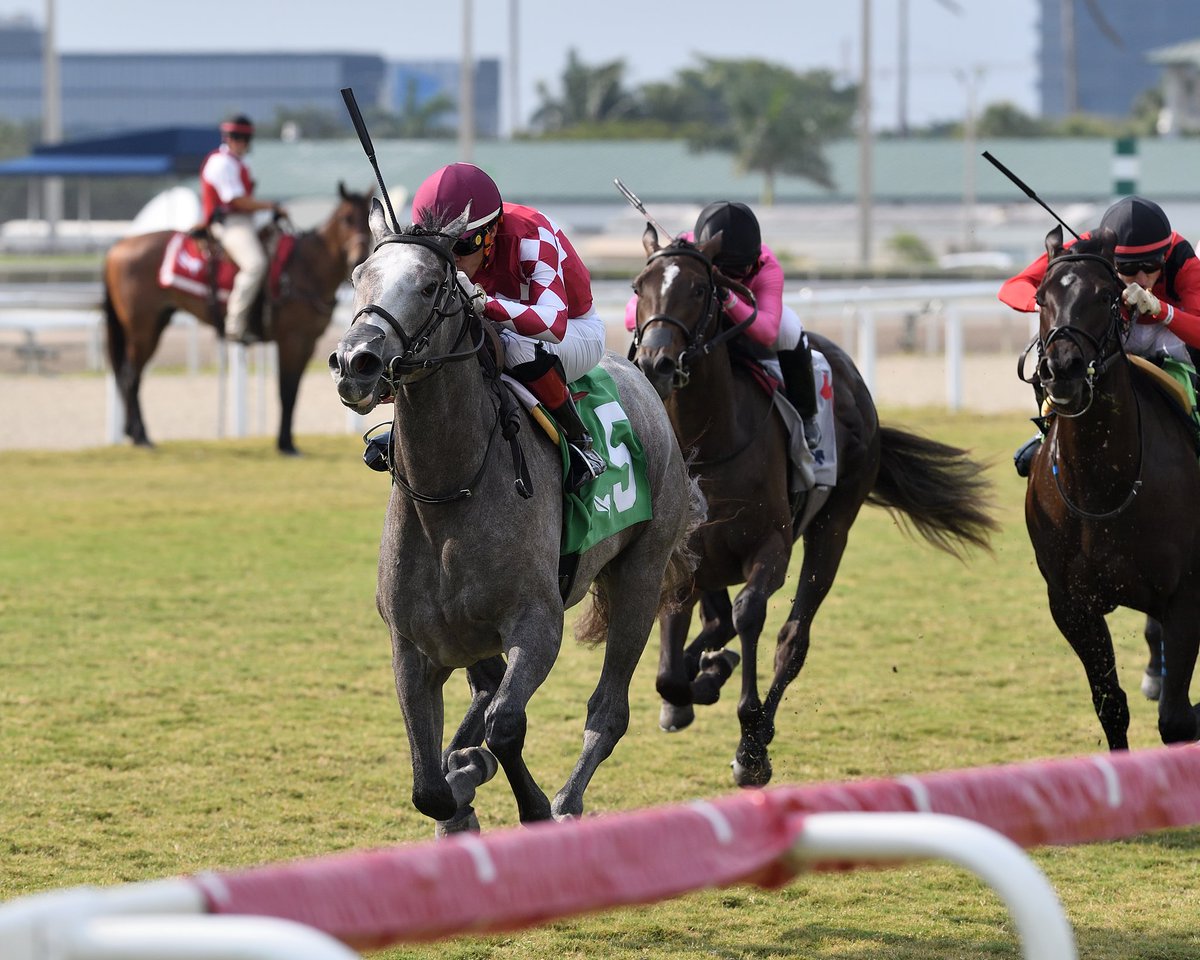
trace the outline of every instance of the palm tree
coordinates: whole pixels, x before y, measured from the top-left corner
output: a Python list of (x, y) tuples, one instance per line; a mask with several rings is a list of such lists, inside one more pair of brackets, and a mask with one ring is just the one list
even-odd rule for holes
[(636, 98), (624, 86), (625, 61), (617, 60), (592, 67), (582, 63), (575, 48), (568, 51), (568, 62), (562, 77), (562, 95), (555, 97), (544, 83), (539, 83), (536, 90), (542, 101), (532, 117), (532, 126), (548, 132), (555, 132), (577, 125), (625, 119), (636, 116), (638, 111)]
[(694, 111), (705, 113), (707, 122), (692, 128), (688, 144), (695, 150), (717, 149), (732, 152), (741, 171), (755, 171), (764, 174), (763, 203), (773, 204), (778, 174), (793, 174), (828, 188), (834, 186), (823, 150), (823, 143), (849, 134), (856, 107), (856, 87), (835, 87), (833, 73), (821, 69), (798, 74), (786, 68), (759, 60), (723, 60), (701, 57), (701, 69), (680, 71), (679, 88), (690, 93)]

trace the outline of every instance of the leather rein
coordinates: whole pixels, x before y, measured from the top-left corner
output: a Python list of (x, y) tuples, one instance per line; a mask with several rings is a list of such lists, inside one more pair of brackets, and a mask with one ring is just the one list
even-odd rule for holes
[[(443, 504), (471, 498), (486, 469), (498, 431), (509, 441), (515, 475), (515, 490), (525, 500), (533, 495), (532, 481), (517, 435), (521, 423), (518, 405), (512, 394), (500, 381), (501, 368), (492, 353), (485, 348), (489, 332), (485, 321), (472, 310), (457, 279), (457, 264), (442, 241), (452, 238), (438, 232), (392, 233), (376, 243), (372, 253), (389, 243), (416, 244), (434, 252), (444, 264), (445, 272), (430, 312), (412, 335), (408, 334), (392, 314), (377, 304), (366, 304), (355, 313), (351, 325), (365, 315), (376, 316), (385, 322), (400, 340), (402, 351), (388, 362), (382, 378), (394, 395), (436, 373), (444, 364), (476, 359), (496, 400), (496, 414), (479, 467), (469, 482), (446, 494), (432, 495), (417, 491), (397, 469), (395, 453), (396, 429), (392, 430), (388, 460), (391, 477), (413, 501), (430, 504)], [(449, 352), (433, 356), (422, 356), (429, 347), (431, 337), (445, 321), (460, 315), (463, 319)], [(419, 375), (403, 380), (410, 373)]]

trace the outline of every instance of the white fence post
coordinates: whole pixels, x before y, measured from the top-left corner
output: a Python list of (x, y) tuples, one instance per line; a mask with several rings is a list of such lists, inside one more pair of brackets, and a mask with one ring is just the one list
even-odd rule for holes
[(1054, 890), (1040, 870), (1018, 846), (991, 828), (963, 818), (929, 813), (832, 813), (807, 816), (792, 852), (797, 859), (809, 863), (840, 861), (866, 862), (932, 858), (946, 860), (970, 870), (1002, 898), (1013, 918), (1026, 960), (1076, 960), (1078, 955), (1072, 930)]
[(859, 305), (858, 311), (856, 362), (868, 390), (874, 393), (876, 384), (876, 330), (874, 309)]
[(949, 409), (958, 412), (963, 406), (963, 376), (964, 342), (962, 315), (957, 305), (949, 305), (945, 312), (945, 352), (946, 402)]

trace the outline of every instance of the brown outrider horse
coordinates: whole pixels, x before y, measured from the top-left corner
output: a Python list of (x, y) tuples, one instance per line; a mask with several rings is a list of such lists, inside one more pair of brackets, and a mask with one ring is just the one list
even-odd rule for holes
[[(836, 443), (836, 482), (822, 506), (791, 502), (786, 427), (746, 365), (735, 361), (729, 324), (716, 299), (717, 290), (732, 283), (711, 265), (722, 238), (696, 245), (680, 239), (660, 248), (656, 231), (648, 225), (642, 240), (649, 260), (633, 284), (638, 296), (635, 360), (666, 403), (675, 432), (708, 501), (708, 519), (692, 537), (700, 563), (677, 612), (660, 616), (660, 660), (656, 687), (664, 702), (660, 725), (677, 731), (693, 719), (693, 704), (713, 703), (739, 658), (723, 647), (736, 636), (741, 642), (742, 680), (738, 711), (741, 736), (732, 767), (739, 786), (765, 785), (772, 775), (767, 749), (775, 734), (775, 716), (788, 686), (798, 675), (808, 654), (811, 623), (835, 579), (854, 519), (865, 502), (904, 514), (927, 542), (954, 555), (967, 544), (986, 548), (995, 523), (986, 505), (988, 486), (981, 467), (962, 450), (879, 423), (871, 394), (848, 355), (828, 339), (810, 334), (810, 342), (831, 364)], [(791, 610), (778, 635), (773, 678), (765, 699), (760, 699), (757, 682), (757, 648), (770, 598), (785, 582), (794, 539), (803, 536), (803, 564)], [(702, 609), (702, 631), (684, 650), (696, 602)], [(731, 605), (727, 587), (745, 583)]]
[[(370, 194), (352, 194), (339, 182), (339, 203), (321, 227), (298, 235), (289, 261), (284, 269), (281, 297), (271, 303), (270, 339), (278, 346), (278, 375), (281, 412), (277, 446), (281, 453), (296, 454), (291, 425), (300, 379), (318, 340), (331, 321), (337, 289), (369, 252), (370, 237), (368, 223)], [(223, 329), (224, 308), (214, 313), (207, 298), (160, 286), (158, 279), (159, 268), (174, 231), (159, 231), (125, 238), (109, 249), (103, 267), (108, 354), (125, 408), (124, 433), (137, 445), (151, 447), (138, 398), (142, 374), (174, 312), (182, 310), (219, 329)]]
[(1036, 376), (1053, 412), (1046, 437), (1032, 461), (1025, 506), (1027, 528), (1047, 590), (1051, 616), (1084, 666), (1094, 707), (1111, 750), (1128, 748), (1129, 705), (1118, 679), (1113, 643), (1104, 617), (1119, 605), (1147, 613), (1146, 635), (1151, 654), (1142, 691), (1159, 701), (1159, 734), (1164, 742), (1191, 741), (1200, 737), (1200, 718), (1188, 695), (1200, 641), (1200, 472), (1190, 424), (1177, 403), (1124, 353), (1129, 327), (1120, 305), (1123, 286), (1114, 267), (1115, 234), (1107, 230), (1064, 251), (1062, 229), (1057, 226), (1045, 237), (1049, 263), (1037, 295), (1040, 312)]

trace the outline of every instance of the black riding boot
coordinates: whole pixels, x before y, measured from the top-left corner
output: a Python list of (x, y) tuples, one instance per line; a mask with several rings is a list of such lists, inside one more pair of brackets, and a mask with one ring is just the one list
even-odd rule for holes
[(607, 467), (602, 457), (593, 450), (593, 440), (583, 424), (568, 386), (560, 359), (538, 346), (534, 360), (511, 367), (508, 372), (529, 389), (555, 420), (567, 443), (570, 463), (565, 485), (569, 492), (575, 492), (604, 473)]
[(1038, 432), (1019, 447), (1014, 455), (1014, 466), (1019, 477), (1028, 478), (1033, 458), (1039, 449), (1046, 431), (1046, 421), (1041, 415), (1042, 404), (1044, 399), (1044, 392), (1036, 381), (1033, 385), (1040, 415), (1033, 420), (1038, 427)]
[(817, 396), (812, 361), (811, 349), (806, 336), (802, 334), (799, 345), (795, 349), (779, 351), (777, 355), (785, 383), (786, 396), (801, 417), (806, 442), (810, 449), (814, 449), (820, 444), (821, 434), (817, 419)]

